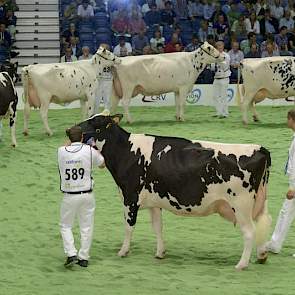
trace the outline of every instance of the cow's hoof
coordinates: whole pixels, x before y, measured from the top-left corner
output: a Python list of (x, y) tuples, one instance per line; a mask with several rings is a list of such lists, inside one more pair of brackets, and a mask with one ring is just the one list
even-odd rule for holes
[(164, 259), (165, 257), (165, 255), (166, 251), (161, 252), (163, 253), (157, 253), (155, 256), (156, 259)]
[(248, 266), (248, 264), (246, 264), (240, 263), (236, 265), (235, 268), (237, 271), (241, 271), (246, 269)]
[(30, 135), (29, 134), (28, 131), (23, 131), (23, 135), (26, 136)]
[(262, 256), (259, 258), (257, 258), (256, 263), (261, 264), (265, 264), (267, 260), (268, 256), (268, 253), (267, 252), (260, 255)]
[(243, 120), (243, 124), (244, 126), (248, 126), (248, 122)]
[(53, 132), (46, 132), (46, 134), (49, 138), (50, 137), (53, 135)]
[(14, 148), (16, 148), (17, 145), (16, 144), (12, 144), (10, 145)]
[(260, 120), (255, 116), (253, 116), (253, 121), (255, 122), (259, 122)]
[(127, 257), (129, 252), (129, 250), (121, 250), (118, 252), (118, 256), (121, 257)]

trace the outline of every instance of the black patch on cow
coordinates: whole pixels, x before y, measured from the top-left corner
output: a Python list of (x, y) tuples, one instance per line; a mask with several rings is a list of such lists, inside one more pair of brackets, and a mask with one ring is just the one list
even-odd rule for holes
[(186, 211), (191, 212), (191, 208), (187, 208)]
[(244, 188), (247, 188), (249, 185), (250, 184), (245, 181), (243, 181), (243, 184), (242, 184)]
[(92, 86), (92, 84), (89, 84), (89, 88), (93, 87)]
[(233, 212), (235, 213), (236, 212), (234, 208), (232, 208)]
[(76, 71), (74, 69), (73, 73), (76, 75)]
[(232, 192), (233, 191), (229, 188), (227, 191), (227, 195), (228, 193), (230, 195)]

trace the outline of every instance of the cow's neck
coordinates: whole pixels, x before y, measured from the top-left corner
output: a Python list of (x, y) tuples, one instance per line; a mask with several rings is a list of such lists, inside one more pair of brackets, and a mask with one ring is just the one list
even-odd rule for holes
[(196, 73), (196, 75), (198, 75), (204, 70), (207, 65), (207, 62), (205, 60), (205, 54), (199, 47), (197, 50), (190, 53), (192, 56), (193, 66)]
[(105, 140), (102, 150), (102, 154), (104, 157), (106, 166), (113, 176), (115, 180), (117, 180), (118, 174), (118, 170), (121, 166), (120, 164), (124, 165), (124, 160), (125, 162), (127, 157), (130, 150), (130, 142), (128, 141), (130, 134), (126, 131), (117, 125), (113, 125), (108, 132), (108, 136)]

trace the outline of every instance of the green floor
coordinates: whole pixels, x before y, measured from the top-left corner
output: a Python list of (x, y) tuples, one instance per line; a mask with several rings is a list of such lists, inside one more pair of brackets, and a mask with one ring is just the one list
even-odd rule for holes
[[(7, 122), (4, 122), (4, 137), (0, 147), (0, 295), (37, 295), (50, 294), (54, 295), (79, 294), (83, 295), (126, 294), (266, 294), (294, 294), (295, 260), (291, 255), (295, 250), (295, 239), (294, 228), (290, 233), (281, 254), (270, 256), (266, 265), (251, 264), (245, 272), (236, 272), (233, 267), (239, 260), (242, 250), (242, 241), (239, 229), (217, 216), (211, 216), (204, 218), (187, 218), (175, 216), (169, 212), (164, 212), (164, 235), (168, 254), (164, 260), (157, 260), (153, 258), (155, 251), (155, 238), (150, 225), (148, 211), (140, 211), (129, 257), (123, 259), (116, 256), (123, 238), (123, 217), (121, 205), (114, 182), (107, 170), (97, 170), (94, 175), (96, 183), (95, 191), (97, 203), (95, 232), (89, 269), (82, 269), (78, 266), (71, 270), (63, 269), (64, 258), (61, 240), (59, 233), (59, 208), (62, 196), (59, 190), (59, 179), (56, 162), (56, 148), (65, 142), (64, 130), (76, 122), (80, 122), (79, 110), (50, 110), (49, 115), (49, 122), (54, 134), (50, 139), (44, 134), (38, 112), (32, 112), (30, 137), (22, 137), (22, 111), (18, 115), (17, 133), (18, 149), (9, 148), (10, 138)], [(262, 122), (258, 124), (251, 123), (246, 129), (241, 123), (240, 114), (237, 108), (231, 109), (231, 116), (226, 120), (211, 118), (214, 113), (210, 107), (186, 107), (186, 123), (175, 123), (174, 118), (174, 108), (146, 108), (131, 108), (135, 123), (129, 127), (123, 120), (122, 126), (131, 132), (178, 136), (197, 139), (237, 143), (255, 143), (262, 144), (271, 151), (273, 163), (269, 188), (269, 208), (273, 218), (273, 227), (287, 188), (287, 181), (283, 171), (292, 134), (286, 127), (286, 114), (289, 108), (283, 107), (259, 107)], [(251, 262), (255, 261), (254, 251)]]

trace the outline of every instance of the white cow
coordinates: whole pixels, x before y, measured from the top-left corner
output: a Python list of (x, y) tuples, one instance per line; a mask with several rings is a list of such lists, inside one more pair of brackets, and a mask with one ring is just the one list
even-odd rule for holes
[(176, 112), (176, 120), (184, 121), (184, 108), (186, 97), (192, 90), (194, 84), (199, 74), (203, 71), (207, 64), (218, 62), (222, 62), (225, 57), (221, 54), (212, 46), (206, 42), (194, 52), (181, 52), (155, 55), (135, 56), (124, 57), (121, 64), (116, 66), (118, 77), (121, 83), (122, 92), (120, 94), (113, 90), (111, 112), (114, 113), (121, 97), (122, 104), (128, 122), (132, 122), (129, 112), (129, 106), (131, 98), (139, 94), (146, 95), (158, 95), (170, 92), (174, 92), (175, 96)]
[(255, 104), (263, 101), (266, 97), (271, 99), (286, 98), (295, 95), (295, 57), (282, 57), (272, 57), (256, 59), (244, 59), (241, 64), (241, 72), (243, 80), (243, 84), (238, 84), (237, 98), (240, 105), (243, 117), (243, 123), (248, 124), (247, 111), (250, 106), (253, 113), (254, 121), (258, 121), (258, 115), (255, 108)]
[(24, 113), (24, 135), (28, 135), (28, 123), (30, 110), (31, 106), (40, 108), (41, 117), (43, 121), (47, 135), (53, 135), (48, 125), (48, 109), (51, 102), (59, 104), (69, 103), (75, 100), (80, 100), (83, 118), (92, 114), (98, 80), (102, 73), (104, 67), (113, 65), (116, 63), (120, 63), (120, 59), (104, 48), (99, 48), (95, 55), (89, 60), (65, 63), (41, 64), (25, 66), (22, 70), (22, 78), (24, 89), (25, 102)]

